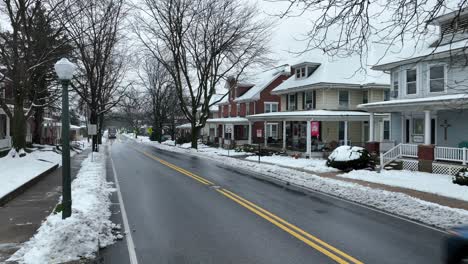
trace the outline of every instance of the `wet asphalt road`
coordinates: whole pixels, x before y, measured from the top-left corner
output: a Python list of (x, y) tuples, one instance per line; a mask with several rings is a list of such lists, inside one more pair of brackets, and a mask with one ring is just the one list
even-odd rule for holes
[[(121, 141), (115, 141), (110, 148), (135, 247), (138, 263), (355, 263), (441, 263), (443, 233), (438, 231), (318, 193), (307, 193), (295, 191), (270, 183), (242, 170), (197, 157), (164, 151), (128, 140), (121, 136)], [(128, 258), (127, 241), (123, 240), (101, 252), (101, 263), (130, 263)], [(122, 219), (117, 199), (113, 197), (115, 204), (113, 220), (120, 223)], [(108, 162), (108, 175), (113, 173)], [(229, 195), (229, 191), (239, 196)], [(205, 185), (203, 180), (211, 182)], [(186, 175), (192, 173), (193, 178)]]

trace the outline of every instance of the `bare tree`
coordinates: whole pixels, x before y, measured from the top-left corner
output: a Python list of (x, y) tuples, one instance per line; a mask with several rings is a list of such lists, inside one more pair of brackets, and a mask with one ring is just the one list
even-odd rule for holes
[[(64, 35), (64, 31), (57, 20), (59, 7), (64, 5), (63, 1), (19, 0), (3, 0), (0, 4), (1, 11), (8, 21), (9, 25), (0, 32), (0, 62), (4, 68), (5, 73), (2, 77), (8, 79), (8, 84), (3, 89), (12, 89), (9, 93), (12, 97), (8, 103), (0, 97), (0, 106), (12, 121), (13, 146), (17, 149), (24, 148), (26, 144), (26, 132), (27, 120), (34, 114), (39, 113), (39, 118), (43, 108), (52, 106), (58, 97), (60, 90), (55, 89), (52, 69), (52, 65), (62, 56), (69, 53), (70, 49), (67, 45), (67, 39)], [(41, 126), (42, 117), (36, 122)], [(11, 109), (8, 104), (12, 105)]]
[(130, 126), (135, 134), (135, 138), (137, 138), (140, 129), (146, 119), (145, 115), (148, 111), (147, 107), (148, 107), (149, 103), (144, 93), (143, 93), (132, 86), (131, 88), (126, 91), (125, 95), (120, 102), (119, 105), (123, 114), (124, 119), (126, 123)]
[(127, 67), (125, 61), (125, 53), (123, 45), (122, 27), (126, 12), (124, 4), (124, 0), (103, 0), (99, 1), (73, 0), (70, 4), (67, 10), (64, 10), (64, 16), (67, 17), (69, 12), (73, 13), (79, 10), (80, 12), (64, 24), (76, 50), (76, 55), (80, 72), (74, 82), (73, 89), (87, 105), (90, 115), (89, 119), (92, 124), (98, 124), (98, 135), (93, 137), (93, 151), (97, 151), (97, 145), (101, 137), (104, 114), (117, 105), (124, 94), (125, 89), (129, 85), (124, 83), (124, 79)]
[[(411, 48), (423, 42), (428, 41), (427, 36), (437, 29), (429, 27), (428, 23), (436, 17), (449, 12), (456, 12), (452, 24), (458, 23), (462, 12), (467, 6), (468, 0), (448, 1), (410, 0), (373, 1), (363, 0), (339, 0), (333, 1), (311, 0), (270, 0), (274, 2), (286, 2), (290, 5), (278, 15), (282, 17), (306, 15), (312, 18), (310, 27), (303, 39), (306, 43), (305, 49), (298, 52), (302, 53), (318, 49), (331, 56), (343, 56), (358, 55), (361, 59), (361, 66), (365, 65), (369, 56), (374, 56), (371, 51), (371, 45), (379, 45), (383, 50), (378, 57), (373, 59), (380, 60), (389, 53), (399, 53), (402, 49)], [(449, 29), (442, 29), (441, 36), (450, 35)], [(439, 43), (434, 43), (433, 48), (437, 47)], [(406, 43), (410, 43), (411, 47)]]
[(191, 124), (192, 148), (197, 148), (197, 140), (199, 132), (204, 125), (209, 115), (209, 106), (217, 102), (211, 101), (211, 97), (216, 93), (215, 87), (231, 76), (237, 77), (241, 75), (248, 66), (254, 67), (267, 61), (268, 47), (271, 25), (270, 21), (258, 20), (258, 11), (256, 7), (241, 0), (141, 0), (136, 7), (141, 13), (136, 17), (135, 31), (141, 42), (166, 69), (172, 78), (182, 111)]
[(142, 85), (146, 89), (146, 93), (149, 95), (150, 101), (150, 107), (151, 121), (154, 134), (151, 135), (151, 140), (153, 140), (161, 142), (162, 138), (163, 124), (171, 121), (170, 117), (176, 113), (178, 108), (178, 103), (176, 91), (170, 75), (161, 63), (149, 54), (144, 61), (138, 74)]

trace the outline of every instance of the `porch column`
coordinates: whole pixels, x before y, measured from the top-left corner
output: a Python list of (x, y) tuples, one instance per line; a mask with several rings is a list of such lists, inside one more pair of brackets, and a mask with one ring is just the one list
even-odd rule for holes
[(248, 128), (248, 144), (251, 145), (252, 143), (252, 123), (253, 122), (249, 121)]
[(5, 114), (6, 118), (6, 138), (10, 138), (10, 119), (7, 114), (6, 116)]
[(231, 135), (231, 145), (233, 140), (234, 141), (235, 140), (234, 136), (235, 126), (236, 125), (232, 124)]
[(218, 137), (218, 124), (215, 124), (215, 126), (214, 137)]
[(374, 113), (372, 112), (370, 112), (369, 121), (369, 142), (373, 142), (374, 140)]
[(283, 145), (282, 147), (285, 152), (286, 149), (286, 121), (283, 121)]
[(348, 144), (348, 121), (344, 121), (344, 145), (347, 146)]
[(264, 146), (267, 147), (267, 121), (264, 121)]
[(431, 143), (431, 114), (430, 110), (425, 110), (424, 113), (425, 117), (424, 128), (424, 144), (426, 145), (430, 145)]
[(308, 120), (307, 122), (306, 139), (306, 152), (307, 152), (306, 156), (310, 158), (311, 156), (311, 120)]

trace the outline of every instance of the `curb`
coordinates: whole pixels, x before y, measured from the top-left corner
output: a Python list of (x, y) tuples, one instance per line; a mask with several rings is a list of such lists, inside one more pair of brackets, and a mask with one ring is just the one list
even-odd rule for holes
[(24, 192), (33, 185), (35, 184), (47, 175), (53, 171), (58, 168), (58, 164), (55, 164), (54, 166), (43, 172), (34, 178), (25, 183), (9, 193), (1, 198), (0, 199), (0, 207), (3, 206), (10, 201), (19, 195)]

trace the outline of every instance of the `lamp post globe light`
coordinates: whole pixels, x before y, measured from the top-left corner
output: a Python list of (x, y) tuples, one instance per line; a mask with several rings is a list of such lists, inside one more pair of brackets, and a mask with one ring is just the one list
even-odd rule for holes
[(69, 83), (72, 78), (76, 68), (77, 67), (66, 58), (62, 58), (56, 63), (54, 67), (58, 77), (62, 84), (62, 136), (61, 134), (62, 142), (62, 208), (63, 206), (62, 215), (62, 220), (70, 216), (71, 216), (71, 209), (72, 203), (71, 192), (70, 157), (70, 140), (69, 131), (70, 127), (69, 116), (69, 108), (68, 87)]

